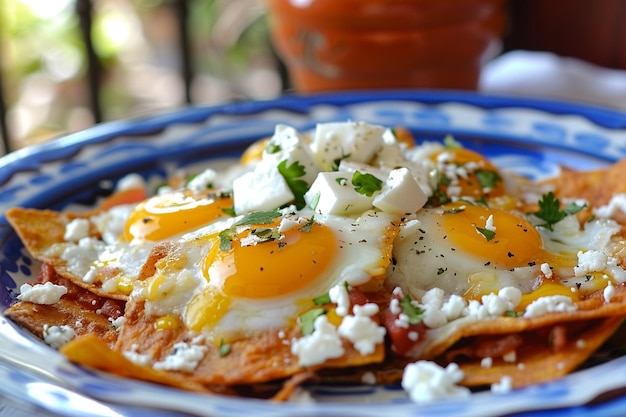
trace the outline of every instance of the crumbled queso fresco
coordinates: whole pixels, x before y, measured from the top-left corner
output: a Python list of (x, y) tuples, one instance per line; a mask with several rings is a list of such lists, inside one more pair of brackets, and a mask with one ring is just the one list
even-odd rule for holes
[[(424, 219), (418, 220), (414, 214), (423, 209), (433, 194), (431, 169), (436, 168), (437, 174), (448, 184), (446, 194), (438, 197), (455, 201), (461, 196), (463, 178), (483, 168), (479, 163), (455, 164), (449, 152), (442, 152), (431, 162), (432, 149), (414, 150), (407, 158), (389, 129), (362, 123), (320, 124), (310, 145), (294, 128), (279, 125), (269, 143), (278, 151), (267, 152), (255, 167), (232, 180), (233, 208), (237, 214), (274, 210), (294, 201), (294, 192), (276, 165), (281, 161), (296, 161), (303, 169), (301, 180), (310, 185), (301, 198), (315, 215), (353, 218), (370, 211), (380, 212), (395, 220), (401, 219), (405, 230), (415, 231), (416, 241), (424, 237)], [(362, 355), (372, 354), (385, 339), (386, 329), (375, 319), (380, 312), (377, 303), (351, 306), (347, 285), (366, 284), (372, 276), (361, 269), (349, 266), (341, 271), (344, 282), (331, 287), (328, 296), (340, 321), (334, 325), (324, 313), (314, 319), (311, 333), (285, 341), (301, 367), (313, 366), (344, 355), (346, 343)], [(67, 222), (60, 258), (67, 262), (67, 269), (89, 283), (96, 281), (94, 265), (117, 256), (120, 265), (132, 265), (125, 274), (132, 277), (142, 265), (135, 260), (146, 258), (152, 247), (145, 242), (135, 242), (129, 246), (117, 246), (131, 207), (118, 207), (92, 220), (78, 218)], [(450, 290), (460, 279), (446, 281), (450, 287), (429, 286), (411, 292), (413, 306), (423, 311), (422, 321), (432, 335), (443, 335), (458, 323), (494, 319), (516, 310), (522, 299), (523, 291), (515, 285), (521, 280), (512, 269), (503, 273), (505, 285), (497, 291), (469, 301)], [(461, 398), (470, 395), (469, 389), (458, 385), (464, 378), (463, 372), (455, 362), (443, 368), (433, 362), (421, 360), (406, 366), (401, 384), (413, 401), (423, 403), (446, 398)], [(163, 359), (155, 362), (150, 355), (139, 353), (137, 345), (122, 354), (138, 365), (151, 365), (156, 370), (192, 372), (208, 352), (203, 335), (187, 341), (177, 343)], [(597, 272), (607, 273), (618, 283), (626, 282), (626, 272), (618, 264), (617, 258), (604, 251), (604, 240), (598, 239), (597, 247), (578, 252), (573, 279)], [(519, 319), (535, 318), (552, 312), (575, 312), (577, 307), (570, 297), (561, 294), (538, 297), (525, 308)], [(196, 284), (189, 271), (183, 270), (178, 275), (169, 300), (146, 306), (147, 314), (170, 312), (183, 305), (187, 291)], [(57, 304), (68, 288), (47, 282), (35, 285), (23, 284), (18, 300), (42, 304)], [(626, 212), (626, 195), (620, 195), (594, 213), (606, 221), (588, 227), (604, 227), (609, 237), (615, 233), (615, 225), (608, 219), (618, 211)], [(54, 348), (59, 348), (76, 336), (71, 326), (45, 326), (43, 335), (45, 342)], [(220, 178), (215, 171), (209, 169), (197, 175), (186, 185), (187, 190), (199, 194)], [(493, 215), (487, 215), (475, 227), (487, 240), (504, 232)], [(360, 171), (378, 180), (378, 188), (368, 195), (356, 191), (355, 179)], [(396, 316), (395, 325), (402, 328), (410, 328), (410, 317), (404, 313), (400, 301), (393, 297), (388, 308)], [(304, 216), (282, 217), (278, 233), (305, 226)], [(547, 262), (521, 269), (551, 279), (555, 272)], [(505, 393), (512, 389), (514, 380), (506, 376), (490, 387), (493, 393)], [(549, 232), (544, 231), (558, 246), (560, 228), (579, 227), (571, 217)], [(132, 174), (118, 183), (119, 188), (145, 186), (139, 176)], [(605, 303), (611, 302), (617, 291), (609, 279), (603, 293)], [(443, 266), (431, 272), (437, 279), (456, 275)], [(241, 245), (255, 246), (261, 237), (251, 234)], [(119, 283), (114, 281), (102, 285), (103, 291), (113, 291)], [(509, 352), (502, 359), (512, 363), (516, 361), (516, 352)], [(482, 368), (492, 367), (494, 358), (484, 358), (481, 363)], [(375, 383), (374, 374), (365, 374), (364, 383)], [(110, 323), (118, 330), (125, 321), (121, 318)], [(409, 340), (416, 341), (421, 337), (416, 331), (408, 334)], [(392, 293), (402, 299), (404, 290), (398, 286)], [(97, 230), (102, 238), (91, 237), (92, 230)], [(493, 185), (482, 187), (487, 194)], [(133, 295), (142, 294), (136, 287)]]

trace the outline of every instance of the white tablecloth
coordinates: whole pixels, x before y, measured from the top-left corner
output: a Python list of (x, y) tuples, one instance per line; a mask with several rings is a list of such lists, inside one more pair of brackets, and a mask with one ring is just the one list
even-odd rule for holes
[(535, 52), (519, 50), (505, 53), (486, 64), (482, 74), (479, 89), (485, 93), (556, 99), (595, 105), (626, 111), (626, 71), (600, 67), (578, 59), (558, 56), (547, 52)]

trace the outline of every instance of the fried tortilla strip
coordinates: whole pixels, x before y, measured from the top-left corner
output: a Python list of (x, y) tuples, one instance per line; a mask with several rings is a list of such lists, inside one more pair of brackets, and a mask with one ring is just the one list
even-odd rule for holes
[[(64, 237), (67, 224), (74, 219), (84, 217), (76, 214), (65, 214), (47, 210), (42, 210), (14, 208), (7, 211), (7, 218), (28, 250), (34, 258), (53, 267), (58, 274), (70, 280), (75, 284), (99, 296), (124, 301), (128, 300), (128, 291), (115, 290), (105, 291), (102, 287), (105, 280), (113, 279), (120, 274), (118, 268), (104, 265), (96, 269), (96, 279), (86, 283), (81, 276), (76, 276), (68, 266), (68, 262), (61, 257), (63, 250), (69, 243), (65, 242)], [(94, 238), (102, 238), (92, 223), (89, 235)], [(139, 277), (123, 275), (124, 282), (128, 283)], [(150, 252), (152, 256), (161, 256), (158, 249)], [(166, 244), (157, 244), (157, 247), (167, 248)], [(139, 275), (149, 272), (141, 271)]]
[(121, 353), (113, 350), (97, 336), (92, 334), (86, 334), (71, 341), (59, 350), (72, 362), (91, 368), (107, 372), (121, 377), (130, 378), (161, 384), (195, 392), (210, 393), (230, 394), (229, 390), (221, 386), (208, 387), (189, 380), (182, 375), (177, 375), (155, 370), (149, 367), (136, 364), (128, 359)]
[(578, 310), (574, 312), (555, 312), (532, 318), (512, 317), (500, 317), (489, 320), (482, 320), (460, 319), (434, 331), (438, 334), (431, 338), (421, 351), (420, 358), (431, 359), (441, 355), (452, 347), (455, 343), (464, 338), (491, 335), (514, 334), (571, 323), (581, 322), (610, 317), (626, 317), (626, 286), (615, 286), (617, 293), (610, 303), (604, 303), (601, 291), (593, 294), (583, 301), (577, 302)]
[[(62, 250), (68, 243), (63, 240), (67, 224), (72, 220), (83, 216), (72, 214), (67, 214), (46, 210), (42, 210), (18, 208), (12, 208), (6, 212), (7, 219), (13, 227), (29, 252), (38, 260), (52, 266), (62, 276), (70, 280), (75, 284), (99, 296), (120, 300), (125, 300), (129, 297), (127, 293), (120, 291), (107, 292), (102, 289), (102, 278), (109, 278), (118, 274), (114, 267), (102, 267), (98, 272), (100, 279), (96, 279), (93, 283), (83, 281), (83, 276), (76, 276), (68, 267), (68, 262), (61, 257)], [(90, 237), (99, 238), (99, 232), (91, 224)]]
[(586, 360), (613, 334), (623, 321), (623, 317), (610, 317), (605, 319), (591, 320), (576, 324), (586, 324), (580, 331), (572, 331), (577, 326), (561, 325), (555, 326), (550, 330), (568, 334), (567, 342), (555, 350), (532, 339), (533, 333), (529, 333), (529, 338), (524, 340), (523, 345), (515, 354), (515, 360), (511, 363), (498, 358), (490, 367), (482, 366), (480, 361), (466, 362), (459, 362), (460, 367), (465, 373), (465, 377), (461, 384), (468, 386), (483, 386), (498, 383), (504, 376), (511, 377), (512, 387), (520, 387), (552, 380), (567, 375), (576, 369)]
[[(344, 342), (345, 353), (342, 357), (328, 360), (321, 366), (304, 369), (298, 364), (298, 358), (291, 353), (290, 340), (295, 337), (299, 337), (299, 330), (286, 331), (281, 339), (276, 331), (266, 331), (255, 336), (230, 343), (230, 351), (227, 355), (220, 354), (220, 347), (208, 342), (202, 341), (197, 342), (206, 349), (205, 355), (192, 372), (170, 371), (175, 375), (184, 375), (189, 380), (199, 384), (210, 385), (220, 384), (227, 385), (251, 384), (287, 378), (302, 372), (313, 370), (320, 367), (345, 367), (363, 365), (382, 361), (384, 357), (384, 347), (380, 344), (372, 354), (362, 355), (353, 348), (348, 342)], [(174, 350), (177, 343), (188, 343), (197, 336), (182, 326), (171, 329), (157, 329), (155, 317), (146, 314), (142, 302), (136, 303), (130, 300), (125, 317), (126, 319), (115, 349), (121, 352), (133, 350), (152, 359), (152, 364), (163, 360)]]
[(124, 310), (124, 302), (99, 297), (63, 278), (57, 274), (51, 266), (44, 264), (38, 279), (39, 283), (49, 282), (66, 287), (68, 291), (57, 303), (49, 305), (36, 304), (25, 301), (18, 301), (11, 305), (4, 313), (5, 317), (15, 322), (29, 331), (39, 338), (44, 339), (44, 326), (68, 326), (72, 328), (77, 336), (88, 334), (93, 334), (109, 346), (113, 346), (117, 340), (118, 332), (112, 325), (112, 321), (121, 316)]
[[(585, 199), (590, 202), (593, 207), (598, 207), (607, 204), (615, 194), (626, 193), (626, 159), (622, 159), (606, 169), (587, 171), (578, 171), (566, 168), (562, 168), (561, 175), (541, 181), (540, 184), (550, 186), (553, 190), (555, 195), (561, 198), (570, 198)], [(614, 219), (622, 224), (626, 224), (626, 214), (622, 213), (618, 213)], [(585, 214), (590, 215), (590, 211), (588, 209)]]
[[(610, 303), (604, 302), (601, 292), (596, 293), (578, 304), (579, 310), (571, 313), (552, 313), (533, 318), (505, 317), (477, 321), (462, 319), (443, 328), (432, 330), (427, 341), (418, 357), (405, 358), (389, 355), (383, 364), (359, 368), (350, 373), (324, 369), (320, 374), (321, 381), (339, 383), (360, 383), (366, 373), (374, 377), (379, 384), (397, 384), (402, 378), (404, 368), (408, 363), (423, 359), (436, 361), (443, 366), (455, 361), (465, 373), (462, 385), (476, 387), (498, 383), (505, 376), (511, 376), (513, 387), (520, 387), (561, 377), (573, 371), (586, 361), (600, 346), (610, 338), (626, 317), (626, 287), (616, 286), (617, 293)], [(489, 358), (490, 366), (483, 366), (482, 358)]]

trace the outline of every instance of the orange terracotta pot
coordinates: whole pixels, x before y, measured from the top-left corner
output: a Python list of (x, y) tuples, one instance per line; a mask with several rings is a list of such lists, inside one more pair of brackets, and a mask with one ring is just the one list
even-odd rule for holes
[(482, 65), (499, 52), (506, 23), (506, 0), (267, 0), (272, 40), (278, 53), (287, 66), (292, 83), (297, 91), (304, 92), (381, 88), (431, 88), (476, 89)]

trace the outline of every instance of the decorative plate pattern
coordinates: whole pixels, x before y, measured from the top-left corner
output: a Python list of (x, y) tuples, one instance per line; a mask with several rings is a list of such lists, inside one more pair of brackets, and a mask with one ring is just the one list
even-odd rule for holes
[[(192, 108), (147, 118), (103, 124), (49, 143), (15, 152), (0, 159), (0, 214), (14, 206), (78, 210), (89, 206), (110, 192), (117, 179), (131, 172), (139, 172), (149, 181), (157, 183), (178, 168), (209, 164), (222, 164), (237, 157), (248, 144), (272, 133), (277, 123), (289, 124), (301, 130), (310, 130), (319, 122), (350, 120), (361, 120), (389, 126), (404, 126), (411, 130), (419, 141), (441, 140), (450, 133), (466, 146), (486, 154), (500, 167), (534, 178), (555, 174), (562, 163), (582, 170), (601, 167), (626, 156), (626, 114), (577, 104), (453, 92), (397, 91), (285, 97), (270, 101), (235, 103), (223, 106)], [(20, 399), (61, 415), (74, 416), (170, 416), (187, 414), (224, 417), (248, 415), (263, 416), (379, 416), (387, 413), (396, 416), (468, 416), (523, 415), (574, 416), (582, 413), (593, 416), (617, 415), (625, 407), (626, 357), (619, 357), (610, 352), (596, 365), (556, 381), (503, 394), (477, 393), (466, 399), (415, 406), (398, 387), (314, 387), (310, 393), (316, 402), (276, 404), (255, 400), (196, 394), (96, 373), (69, 364), (63, 357), (0, 316), (0, 378), (5, 382), (0, 387), (0, 393)], [(12, 302), (20, 285), (34, 277), (39, 265), (26, 252), (2, 214), (0, 218), (0, 306), (4, 309)], [(590, 405), (584, 405), (599, 397), (603, 400)]]

